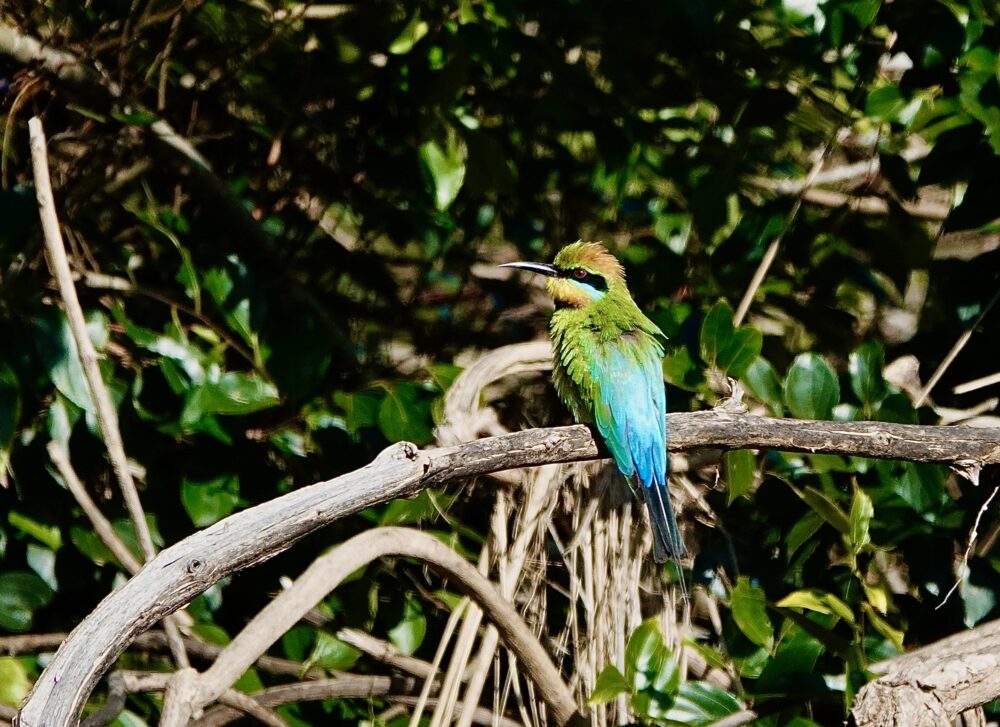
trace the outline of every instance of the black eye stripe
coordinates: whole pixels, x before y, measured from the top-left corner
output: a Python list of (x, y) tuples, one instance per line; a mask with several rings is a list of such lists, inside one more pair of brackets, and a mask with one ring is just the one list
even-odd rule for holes
[(558, 273), (559, 277), (569, 279), (581, 283), (586, 284), (598, 291), (605, 292), (608, 288), (606, 279), (600, 275), (586, 271), (584, 277), (578, 277), (576, 273), (581, 268), (571, 268), (569, 269), (559, 269)]

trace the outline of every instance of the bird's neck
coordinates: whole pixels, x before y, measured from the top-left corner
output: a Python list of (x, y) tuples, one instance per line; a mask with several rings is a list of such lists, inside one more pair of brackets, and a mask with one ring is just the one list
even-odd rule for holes
[(561, 337), (579, 332), (587, 331), (601, 338), (612, 339), (630, 331), (641, 329), (653, 333), (658, 332), (655, 326), (639, 309), (629, 296), (621, 297), (610, 293), (602, 299), (580, 306), (568, 305), (558, 306), (552, 315), (551, 328), (554, 336)]

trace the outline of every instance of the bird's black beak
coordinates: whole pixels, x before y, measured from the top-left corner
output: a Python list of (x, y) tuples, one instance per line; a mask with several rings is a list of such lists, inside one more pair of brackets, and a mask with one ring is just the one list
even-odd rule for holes
[(521, 269), (537, 273), (551, 277), (558, 275), (558, 270), (554, 265), (545, 263), (525, 262), (514, 262), (500, 265), (498, 267), (504, 267)]

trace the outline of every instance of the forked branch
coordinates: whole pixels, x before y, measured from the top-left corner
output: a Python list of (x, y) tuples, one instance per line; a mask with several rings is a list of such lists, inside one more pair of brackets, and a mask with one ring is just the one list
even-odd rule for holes
[[(326, 525), (366, 508), (395, 498), (412, 496), (430, 486), (442, 486), (457, 479), (520, 467), (594, 459), (603, 456), (590, 430), (583, 425), (522, 431), (445, 448), (421, 451), (409, 443), (394, 444), (368, 466), (334, 479), (308, 486), (235, 514), (167, 548), (122, 587), (108, 596), (70, 635), (36, 683), (21, 712), (21, 727), (51, 727), (72, 727), (92, 689), (122, 651), (137, 636), (224, 577), (285, 550), (300, 539)], [(970, 472), (1000, 462), (1000, 429), (904, 425), (875, 422), (831, 422), (763, 418), (723, 409), (712, 411), (668, 415), (672, 451), (702, 448), (735, 449), (769, 449), (942, 463)]]

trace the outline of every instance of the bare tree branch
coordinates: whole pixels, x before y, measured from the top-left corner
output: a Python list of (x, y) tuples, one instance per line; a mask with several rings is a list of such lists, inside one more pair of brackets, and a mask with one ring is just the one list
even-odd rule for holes
[(65, 449), (59, 442), (53, 440), (48, 443), (47, 448), (50, 458), (71, 493), (85, 514), (99, 538), (129, 574), (134, 575), (141, 569), (142, 564), (133, 554), (114, 530), (111, 524), (90, 497), (72, 465)]
[(349, 575), (373, 560), (391, 555), (404, 555), (427, 563), (469, 594), (497, 628), (509, 648), (517, 653), (527, 672), (552, 711), (553, 721), (558, 725), (571, 724), (577, 711), (575, 700), (551, 660), (512, 605), (499, 594), (489, 581), (461, 556), (432, 535), (405, 528), (383, 527), (364, 532), (317, 559), (299, 576), (291, 587), (281, 593), (256, 615), (230, 643), (211, 667), (202, 674), (195, 677), (192, 685), (172, 698), (169, 691), (164, 703), (164, 715), (172, 706), (171, 722), (164, 716), (160, 725), (186, 725), (193, 714), (220, 697), (249, 666), (319, 601)]
[(883, 675), (863, 686), (851, 711), (858, 727), (892, 727), (896, 725), (911, 727), (937, 727), (950, 724), (962, 713), (991, 701), (1000, 695), (1000, 620), (994, 620), (898, 657), (873, 665), (870, 670)]
[[(44, 715), (46, 727), (73, 726), (89, 694), (120, 653), (138, 635), (225, 576), (281, 552), (305, 536), (338, 519), (393, 498), (412, 496), (425, 488), (504, 469), (594, 459), (603, 456), (588, 427), (577, 426), (529, 430), (423, 452), (407, 442), (393, 445), (366, 467), (328, 481), (308, 486), (235, 514), (167, 548), (123, 586), (110, 594), (73, 632), (43, 672), (23, 706), (21, 727), (40, 727)], [(722, 449), (769, 449), (942, 463), (965, 469), (1000, 463), (1000, 429), (990, 428), (923, 426), (870, 422), (829, 422), (764, 418), (722, 410), (668, 415), (671, 451), (710, 447)]]
[[(32, 117), (28, 122), (33, 172), (47, 258), (64, 303), (69, 324), (105, 445), (145, 560), (149, 561), (156, 555), (150, 531), (136, 486), (132, 478), (119, 427), (116, 408), (101, 374), (98, 355), (88, 334), (84, 314), (77, 295), (60, 230), (50, 178), (45, 136), (41, 121), (38, 117)], [(189, 665), (176, 619), (169, 619), (164, 624), (175, 660), (180, 668)]]

